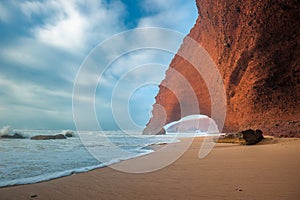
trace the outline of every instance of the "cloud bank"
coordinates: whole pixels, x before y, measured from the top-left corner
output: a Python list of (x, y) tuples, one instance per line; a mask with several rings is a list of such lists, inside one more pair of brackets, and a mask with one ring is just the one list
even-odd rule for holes
[[(8, 124), (17, 128), (40, 129), (75, 129), (72, 114), (72, 98), (73, 84), (78, 70), (81, 64), (92, 49), (105, 40), (113, 35), (132, 28), (153, 27), (169, 28), (187, 34), (195, 22), (197, 13), (195, 3), (178, 0), (174, 1), (145, 0), (139, 1), (124, 1), (112, 0), (108, 1), (100, 0), (92, 0), (86, 1), (76, 0), (18, 1), (0, 1), (0, 94), (0, 111), (1, 115), (0, 126)], [(104, 128), (109, 130), (119, 128), (113, 121), (111, 113), (111, 95), (114, 85), (122, 75), (136, 66), (151, 63), (158, 63), (166, 68), (173, 56), (169, 53), (143, 51), (125, 55), (116, 61), (106, 72), (101, 83), (96, 92), (96, 110), (100, 118), (105, 115)], [(135, 92), (130, 100), (130, 107), (128, 108), (135, 123), (141, 126), (146, 123), (149, 117), (149, 111), (154, 101), (154, 97), (158, 89), (156, 85), (150, 85), (139, 89)], [(125, 85), (139, 81), (145, 77), (140, 71), (139, 74), (132, 73)], [(89, 84), (89, 80), (98, 79), (100, 75), (94, 74), (88, 74), (85, 84)], [(111, 52), (120, 45), (130, 45), (129, 41), (123, 40), (110, 50)], [(163, 79), (164, 74), (148, 73), (147, 76)], [(100, 57), (97, 64), (102, 65)]]

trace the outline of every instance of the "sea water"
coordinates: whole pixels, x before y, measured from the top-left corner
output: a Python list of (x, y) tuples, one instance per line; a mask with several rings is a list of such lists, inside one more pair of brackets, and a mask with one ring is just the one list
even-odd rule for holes
[[(57, 140), (30, 140), (30, 137), (36, 135), (53, 135), (65, 132), (61, 130), (14, 130), (28, 137), (25, 139), (0, 139), (0, 187), (13, 185), (33, 183), (52, 179), (76, 173), (83, 172), (102, 167), (124, 160), (151, 153), (153, 150), (148, 146), (154, 144), (178, 142), (178, 139), (174, 135), (148, 136), (143, 136), (137, 132), (125, 133), (122, 131), (114, 131), (98, 132), (96, 131), (76, 132), (75, 137)], [(97, 159), (89, 152), (97, 153)]]

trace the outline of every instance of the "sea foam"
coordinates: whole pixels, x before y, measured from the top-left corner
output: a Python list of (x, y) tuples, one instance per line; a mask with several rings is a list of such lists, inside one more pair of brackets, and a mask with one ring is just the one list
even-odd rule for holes
[[(0, 187), (23, 184), (35, 183), (70, 175), (76, 173), (84, 172), (136, 157), (148, 154), (154, 151), (148, 145), (177, 142), (174, 136), (159, 136), (147, 137), (140, 135), (130, 136), (119, 131), (107, 131), (103, 136), (103, 132), (77, 132), (76, 135), (81, 137), (71, 137), (64, 140), (50, 140), (38, 141), (26, 139), (22, 140), (18, 140), (4, 139), (0, 140)], [(18, 133), (31, 136), (38, 135), (54, 135), (60, 133), (66, 133), (68, 130), (17, 130)], [(7, 126), (2, 128), (1, 134), (12, 134), (17, 131)], [(88, 139), (84, 145), (82, 141), (82, 135)], [(90, 152), (98, 152), (97, 156), (92, 155)], [(121, 153), (117, 153), (114, 150), (119, 148)]]
[(29, 137), (28, 135), (21, 132), (22, 131), (17, 131), (12, 128), (11, 126), (7, 125), (3, 127), (0, 131), (0, 137), (3, 136), (8, 136), (6, 135), (13, 136), (15, 134), (17, 134), (23, 137), (23, 138), (27, 138)]
[(13, 135), (13, 130), (10, 126), (6, 125), (8, 126), (4, 126), (0, 131), (0, 136), (7, 135)]

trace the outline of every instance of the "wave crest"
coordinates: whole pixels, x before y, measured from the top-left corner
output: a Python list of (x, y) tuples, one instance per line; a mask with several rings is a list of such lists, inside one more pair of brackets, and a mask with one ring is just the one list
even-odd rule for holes
[(76, 135), (74, 131), (70, 130), (64, 130), (60, 133), (66, 136), (67, 137), (75, 137)]
[(14, 133), (13, 129), (11, 127), (7, 125), (3, 127), (0, 131), (0, 136), (7, 135), (13, 135)]
[(18, 138), (28, 138), (28, 135), (25, 134), (21, 132), (17, 131), (14, 130), (11, 126), (7, 125), (3, 127), (0, 131), (0, 138), (2, 137), (4, 138), (6, 136), (16, 136), (16, 134)]

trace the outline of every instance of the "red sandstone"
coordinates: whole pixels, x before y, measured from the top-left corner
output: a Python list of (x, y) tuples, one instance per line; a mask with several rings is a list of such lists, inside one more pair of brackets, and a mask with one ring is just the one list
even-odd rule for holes
[[(219, 0), (197, 0), (198, 18), (188, 37), (193, 38), (208, 52), (215, 63), (223, 79), (226, 93), (227, 109), (225, 123), (223, 130), (227, 132), (249, 129), (260, 129), (266, 134), (278, 136), (300, 137), (300, 48), (300, 22), (299, 18), (300, 6), (298, 0), (279, 0), (275, 1), (267, 0), (245, 1), (233, 0), (229, 1)], [(189, 97), (191, 92), (182, 87), (179, 81), (168, 73), (171, 69), (175, 69), (179, 72), (188, 80), (196, 94), (201, 114), (211, 116), (211, 102), (207, 87), (201, 76), (194, 67), (177, 54), (172, 61), (160, 88), (153, 109), (153, 116), (147, 125), (145, 132), (149, 132), (160, 129), (162, 125), (179, 119), (182, 115), (178, 100), (174, 94)], [(188, 43), (185, 39), (179, 51), (189, 51)], [(160, 112), (158, 104), (165, 108), (165, 113)], [(172, 91), (162, 85), (173, 85)], [(166, 115), (166, 121), (160, 122), (162, 115)], [(183, 103), (188, 104), (190, 98), (185, 98)], [(195, 114), (192, 110), (183, 115)], [(197, 52), (190, 51), (191, 56)]]

